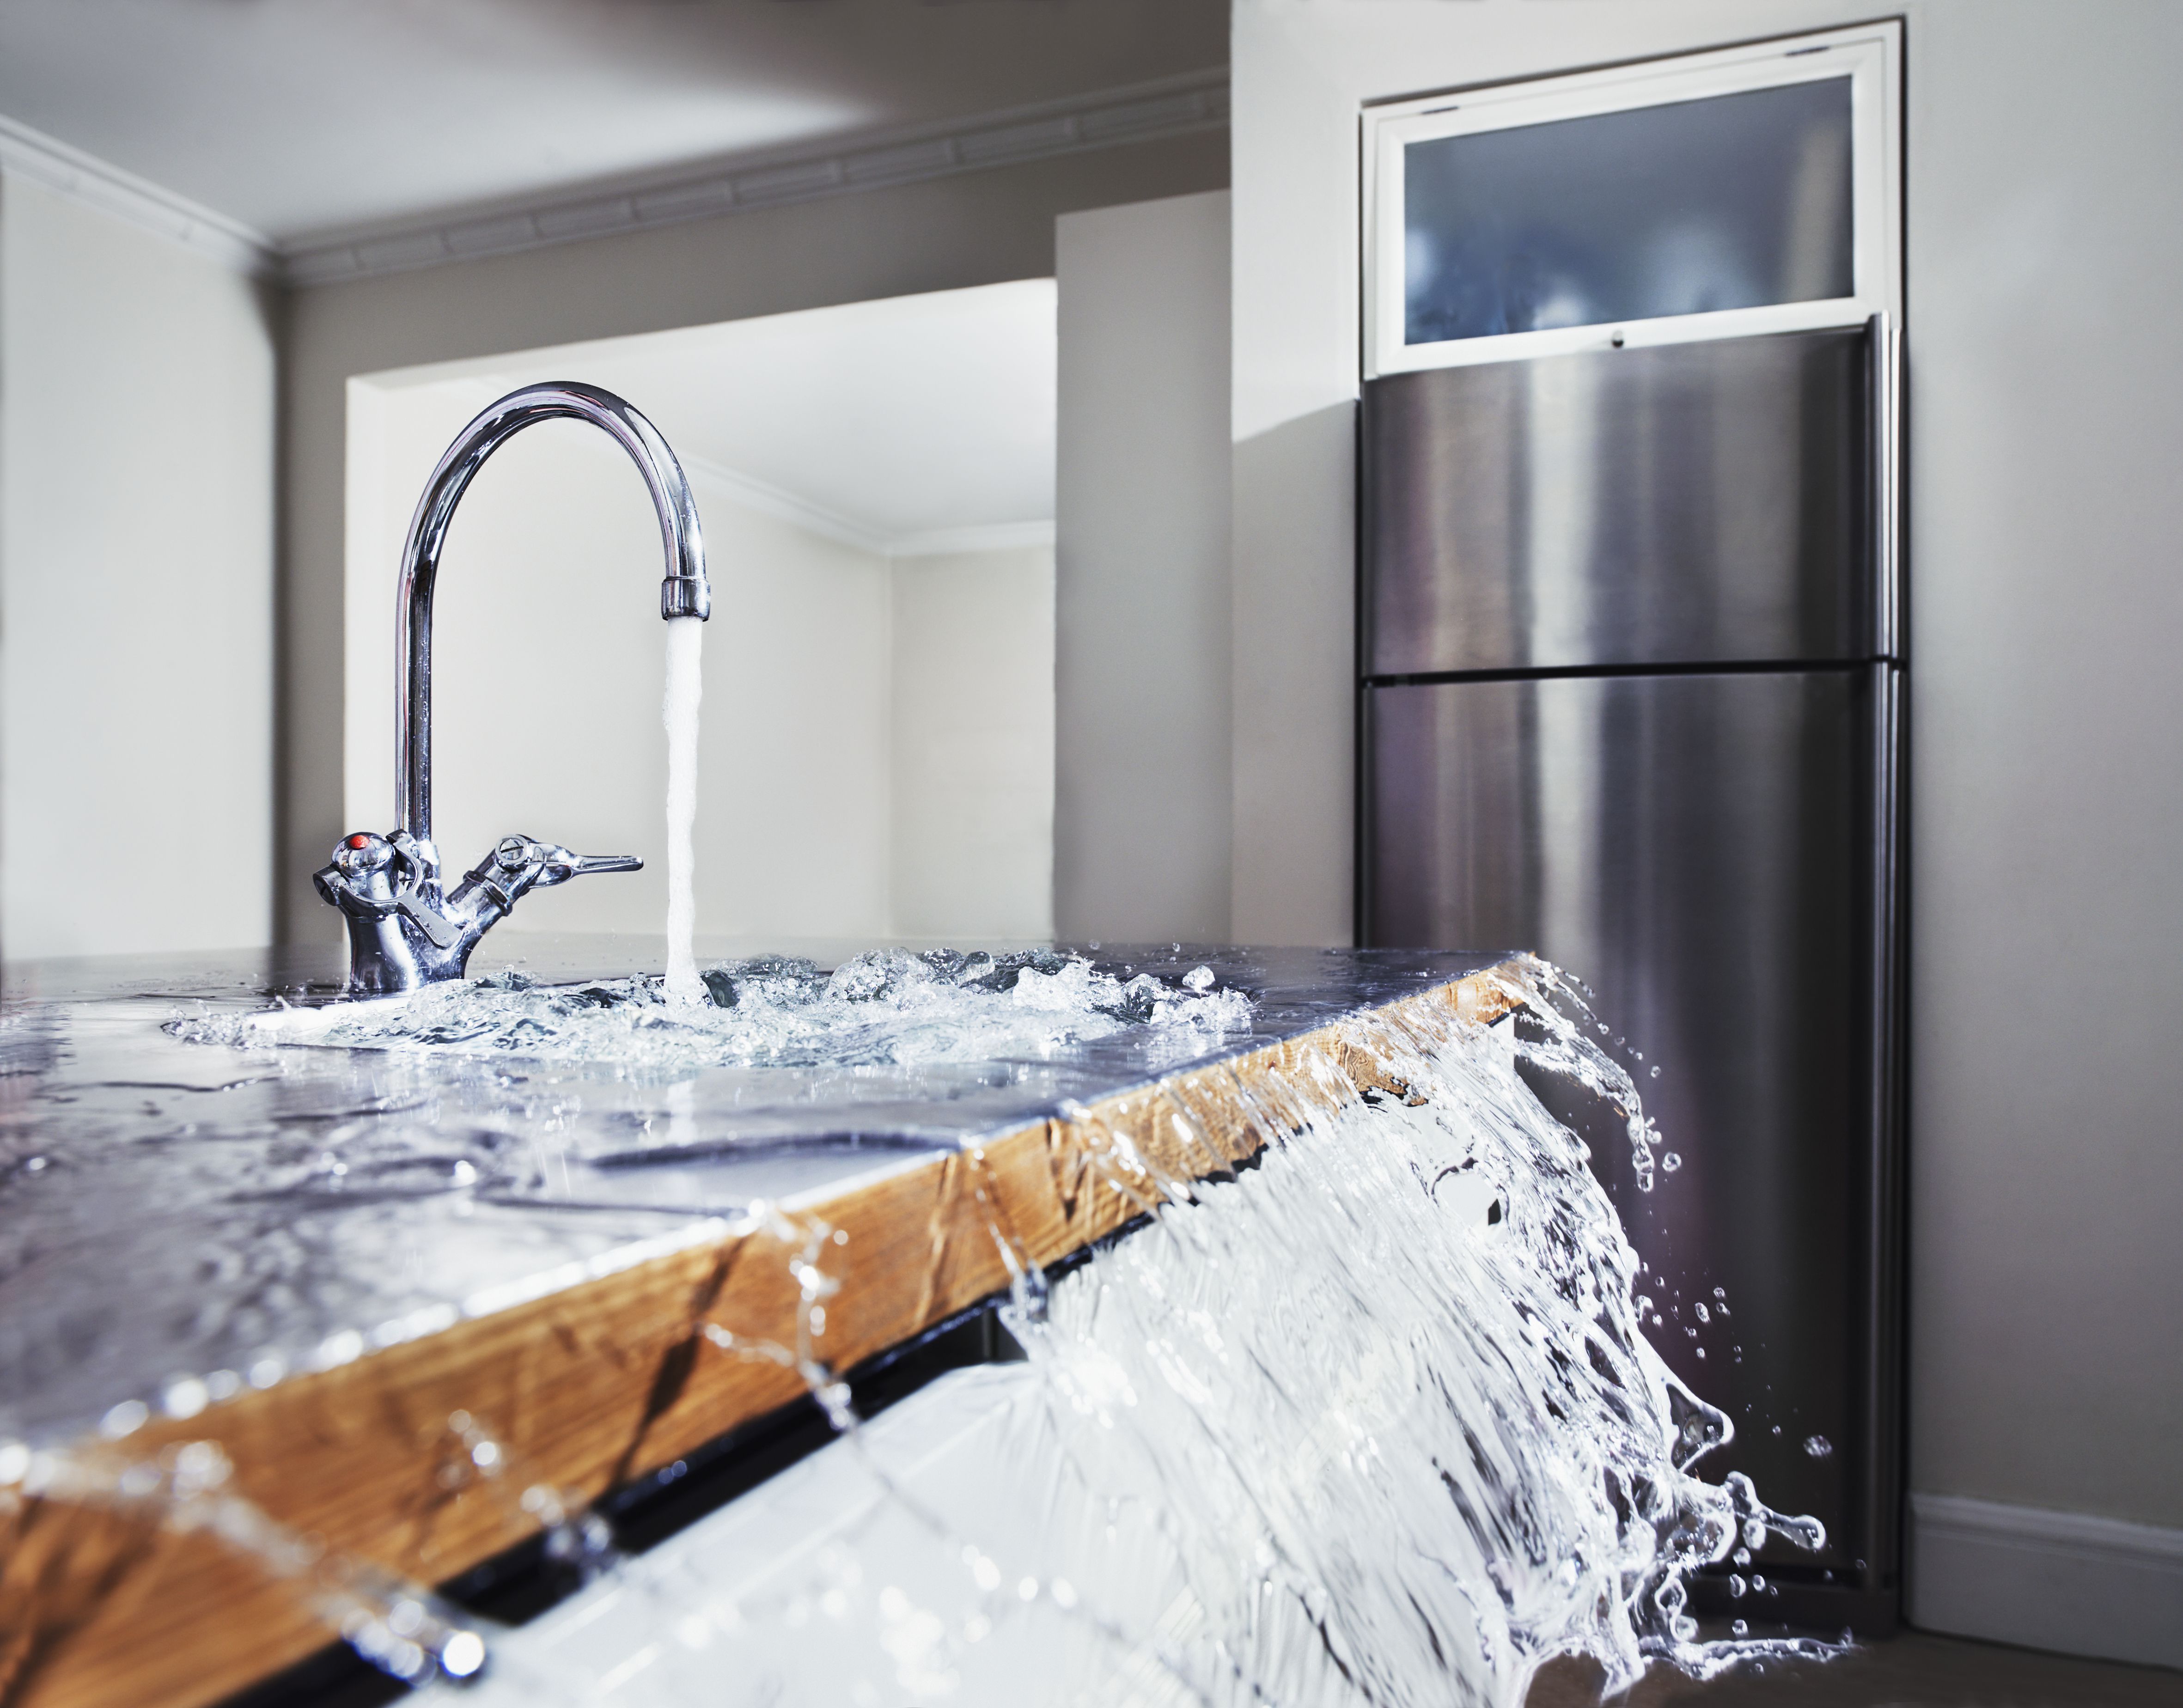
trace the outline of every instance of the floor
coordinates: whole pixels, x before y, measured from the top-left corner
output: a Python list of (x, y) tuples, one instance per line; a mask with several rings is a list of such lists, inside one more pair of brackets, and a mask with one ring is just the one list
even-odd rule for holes
[[(1869, 1644), (1842, 1660), (1824, 1665), (1769, 1666), (1762, 1675), (1741, 1671), (1702, 1684), (1658, 1666), (1628, 1695), (1614, 1700), (1610, 1708), (2183, 1708), (2183, 1672), (2094, 1661), (1907, 1631), (1892, 1639)], [(1597, 1708), (1600, 1672), (1589, 1662), (1557, 1661), (1541, 1673), (1528, 1697), (1527, 1708)]]

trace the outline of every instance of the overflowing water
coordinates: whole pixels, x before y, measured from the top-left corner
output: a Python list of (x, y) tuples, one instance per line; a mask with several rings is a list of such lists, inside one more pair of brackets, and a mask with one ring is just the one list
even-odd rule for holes
[[(1250, 1160), (1203, 1131), (1188, 1101), (1169, 1095), (1153, 1149), (1078, 1110), (1068, 1116), (1097, 1171), (1145, 1210), (1140, 1225), (1053, 1282), (1022, 1263), (1006, 1315), (1028, 1360), (977, 1375), (982, 1410), (958, 1441), (907, 1466), (858, 1441), (847, 1388), (823, 1361), (830, 1230), (806, 1218), (796, 1273), (809, 1310), (797, 1346), (757, 1341), (733, 1321), (707, 1326), (717, 1356), (769, 1359), (800, 1368), (869, 1476), (861, 1505), (758, 1555), (687, 1539), (622, 1566), (537, 1629), (497, 1638), (484, 1688), (494, 1702), (806, 1703), (919, 1701), (1519, 1705), (1545, 1660), (1589, 1655), (1619, 1689), (1657, 1660), (1703, 1677), (1742, 1662), (1837, 1652), (1811, 1640), (1703, 1639), (1685, 1605), (1689, 1574), (1780, 1537), (1817, 1548), (1818, 1523), (1770, 1512), (1741, 1476), (1708, 1483), (1702, 1463), (1732, 1425), (1671, 1374), (1643, 1336), (1638, 1261), (1576, 1138), (1543, 1108), (1519, 1069), (1571, 1077), (1619, 1110), (1642, 1176), (1656, 1138), (1627, 1074), (1588, 1036), (1580, 1003), (1551, 968), (1530, 962), (1511, 993), (1525, 1005), (1489, 1027), (1428, 1003), (1351, 1016), (1286, 1053), (1277, 1071), (1234, 1077)], [(1076, 962), (1002, 967), (897, 954), (859, 958), (826, 978), (792, 961), (742, 962), (706, 975), (712, 1004), (689, 1048), (740, 1052), (737, 1061), (801, 1060), (830, 1051), (985, 1049), (1051, 995), (1073, 1026), (1218, 1025), (1220, 997), (1154, 982), (1148, 994)], [(482, 1032), (430, 1039), (432, 1047), (508, 1049), (511, 1028), (537, 1022), (524, 1048), (599, 1049), (603, 1025), (646, 1029), (641, 982), (608, 1003), (502, 982), (471, 997), (495, 1015)]]
[(697, 788), (697, 743), (702, 687), (702, 648), (705, 624), (699, 619), (686, 617), (667, 620), (663, 720), (667, 735), (668, 781), (665, 801), (669, 899), (666, 921), (667, 957), (664, 992), (672, 1001), (686, 1004), (702, 1001), (705, 994), (697, 973), (693, 949), (695, 923), (693, 841)]
[(1138, 1537), (1125, 1571), (1085, 1549), (1108, 1583), (1159, 1583), (1161, 1666), (1205, 1702), (1519, 1703), (1539, 1664), (1560, 1653), (1592, 1655), (1619, 1689), (1657, 1657), (1697, 1676), (1781, 1647), (1702, 1643), (1684, 1607), (1686, 1576), (1773, 1531), (1810, 1548), (1823, 1540), (1815, 1522), (1771, 1514), (1741, 1477), (1707, 1483), (1697, 1466), (1732, 1426), (1669, 1373), (1642, 1334), (1635, 1299), (1639, 1265), (1577, 1139), (1543, 1110), (1517, 1071), (1520, 1062), (1574, 1076), (1619, 1105), (1635, 1149), (1652, 1137), (1627, 1076), (1554, 1006), (1552, 971), (1536, 965), (1527, 1007), (1491, 1029), (1419, 1013), (1358, 1017), (1341, 1029), (1353, 1060), (1312, 1051), (1253, 1103), (1267, 1146), (1256, 1167), (1206, 1186), (1152, 1168), (1164, 1204), (1148, 1226), (1063, 1281), (1045, 1311), (1019, 1299), (1017, 1332), (1031, 1356), (1027, 1408), (1051, 1449), (1052, 1510), (1131, 1515)]

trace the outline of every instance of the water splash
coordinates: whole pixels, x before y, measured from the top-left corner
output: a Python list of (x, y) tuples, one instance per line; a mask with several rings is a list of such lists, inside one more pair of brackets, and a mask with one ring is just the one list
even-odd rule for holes
[[(784, 1563), (731, 1577), (696, 1547), (641, 1572), (622, 1615), (596, 1602), (569, 1611), (583, 1644), (553, 1649), (553, 1689), (527, 1633), (510, 1642), (504, 1679), (530, 1700), (599, 1700), (642, 1671), (647, 1703), (712, 1702), (725, 1663), (764, 1700), (1078, 1701), (1515, 1707), (1549, 1658), (1589, 1655), (1619, 1692), (1658, 1661), (1702, 1678), (1746, 1662), (1831, 1657), (1839, 1648), (1812, 1640), (1703, 1639), (1686, 1606), (1689, 1575), (1776, 1535), (1809, 1549), (1825, 1541), (1817, 1522), (1772, 1512), (1741, 1474), (1708, 1483), (1697, 1469), (1733, 1427), (1671, 1373), (1644, 1338), (1637, 1260), (1575, 1137), (1541, 1105), (1519, 1069), (1570, 1076), (1617, 1105), (1641, 1154), (1656, 1139), (1628, 1077), (1585, 1032), (1580, 1005), (1551, 967), (1530, 962), (1510, 988), (1525, 1006), (1489, 1028), (1426, 1006), (1354, 1016), (1235, 1084), (1246, 1140), (1208, 1132), (1185, 1096), (1125, 1132), (1076, 1110), (1074, 1135), (1103, 1177), (1146, 1210), (1142, 1224), (1054, 1282), (1021, 1264), (1006, 1315), (1030, 1361), (978, 1377), (1007, 1399), (999, 1421), (953, 1455), (896, 1471), (864, 1456), (878, 1498)], [(838, 1427), (853, 1429), (849, 1393), (821, 1356), (834, 1246), (815, 1226), (784, 1232), (804, 1306), (793, 1349), (709, 1326), (714, 1347), (797, 1368)]]
[(669, 1000), (680, 1004), (701, 1003), (706, 995), (696, 966), (693, 947), (695, 922), (693, 837), (697, 793), (697, 755), (702, 683), (702, 648), (705, 623), (686, 617), (667, 620), (665, 683), (662, 710), (668, 745), (668, 782), (665, 804), (669, 898), (666, 923), (667, 962), (664, 989)]
[(698, 1003), (674, 1003), (658, 979), (642, 977), (578, 986), (542, 986), (517, 971), (471, 982), (436, 985), (394, 1001), (244, 1015), (208, 1010), (169, 1023), (169, 1033), (190, 1042), (249, 1046), (308, 1041), (335, 1047), (618, 1064), (628, 1069), (668, 1071), (709, 1066), (849, 1067), (1048, 1060), (1074, 1044), (1141, 1026), (1172, 1033), (1178, 1060), (1202, 1044), (1250, 1029), (1252, 1004), (1239, 991), (1217, 988), (1208, 969), (1199, 983), (1169, 984), (1146, 972), (1123, 979), (1077, 958), (1042, 949), (1007, 954), (880, 950), (857, 956), (828, 974), (807, 960), (769, 956), (719, 964), (700, 975)]

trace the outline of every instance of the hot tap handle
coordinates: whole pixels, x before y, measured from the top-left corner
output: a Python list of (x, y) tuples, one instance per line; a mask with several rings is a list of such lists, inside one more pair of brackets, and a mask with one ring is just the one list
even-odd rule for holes
[(579, 876), (604, 873), (642, 871), (644, 865), (641, 858), (631, 855), (586, 855), (578, 857), (573, 875)]
[(390, 837), (362, 832), (344, 838), (336, 848), (331, 863), (313, 875), (315, 886), (325, 900), (353, 917), (373, 921), (397, 913), (411, 921), (436, 946), (447, 949), (459, 938), (459, 927), (433, 907), (426, 887), (437, 873), (437, 857), (430, 844), (398, 831)]

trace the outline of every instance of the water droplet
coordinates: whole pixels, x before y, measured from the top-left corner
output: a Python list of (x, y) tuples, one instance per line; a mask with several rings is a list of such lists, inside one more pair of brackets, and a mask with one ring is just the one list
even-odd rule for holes
[(361, 1333), (353, 1330), (346, 1330), (327, 1336), (318, 1348), (314, 1360), (317, 1368), (323, 1370), (334, 1368), (353, 1361), (363, 1354), (364, 1342)]
[(1649, 1076), (1653, 1078), (1656, 1079), (1660, 1076), (1661, 1069), (1658, 1065), (1654, 1065), (1649, 1070)]
[(1678, 1153), (1669, 1151), (1661, 1158), (1660, 1166), (1664, 1171), (1672, 1173), (1679, 1171), (1682, 1165), (1682, 1160)]
[(1748, 1625), (1747, 1620), (1737, 1618), (1731, 1622), (1730, 1631), (1735, 1637), (1742, 1638), (1748, 1635)]
[(453, 1633), (441, 1648), (438, 1662), (442, 1671), (454, 1677), (467, 1677), (476, 1672), (486, 1656), (484, 1641), (474, 1632), (461, 1630)]
[(114, 1405), (103, 1416), (100, 1427), (101, 1433), (110, 1439), (119, 1439), (131, 1434), (144, 1424), (149, 1415), (148, 1408), (142, 1401), (132, 1399)]
[(1747, 1593), (1748, 1586), (1744, 1577), (1739, 1573), (1730, 1573), (1728, 1581), (1731, 1598), (1741, 1598)]
[(1702, 1301), (1694, 1304), (1694, 1311), (1700, 1323), (1710, 1322), (1711, 1314), (1707, 1305)]
[(1833, 1449), (1831, 1443), (1823, 1435), (1814, 1434), (1807, 1438), (1803, 1444), (1804, 1450), (1808, 1455), (1814, 1459), (1825, 1459), (1831, 1455)]
[(997, 1588), (1000, 1582), (1000, 1572), (997, 1564), (981, 1553), (974, 1546), (967, 1546), (964, 1551), (964, 1558), (970, 1571), (974, 1581), (981, 1590), (989, 1592)]

